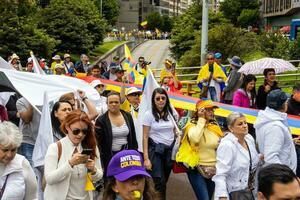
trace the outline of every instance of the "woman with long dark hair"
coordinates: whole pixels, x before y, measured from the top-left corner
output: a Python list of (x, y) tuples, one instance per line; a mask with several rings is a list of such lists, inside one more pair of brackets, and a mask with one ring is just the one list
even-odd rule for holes
[(233, 97), (233, 101), (232, 105), (249, 108), (256, 108), (256, 93), (255, 88), (256, 80), (257, 80), (255, 76), (251, 74), (247, 74), (249, 75), (244, 76), (244, 79), (240, 89), (239, 89), (235, 92)]
[(174, 144), (175, 136), (175, 128), (173, 112), (171, 108), (169, 98), (166, 91), (162, 88), (157, 88), (153, 91), (152, 98), (152, 110), (148, 110), (145, 114), (143, 122), (143, 150), (144, 156), (145, 166), (151, 175), (154, 181), (156, 190), (161, 193), (161, 199), (166, 199), (166, 186), (171, 170), (173, 162), (172, 163), (171, 156), (172, 148)]
[[(45, 158), (45, 174), (46, 186), (44, 194), (45, 200), (50, 199), (74, 199), (91, 200), (93, 199), (93, 195), (92, 191), (88, 191), (85, 189), (88, 178), (92, 182), (98, 181), (102, 178), (103, 174), (100, 162), (100, 157), (94, 132), (94, 127), (92, 123), (85, 112), (78, 110), (74, 110), (66, 116), (60, 127), (62, 132), (67, 136), (57, 142), (50, 145)], [(87, 176), (87, 172), (91, 173), (91, 176)]]
[(57, 141), (63, 138), (65, 135), (61, 130), (60, 128), (61, 124), (66, 117), (73, 109), (71, 103), (67, 101), (59, 101), (54, 104), (54, 105), (51, 112), (51, 121), (53, 133), (54, 141)]

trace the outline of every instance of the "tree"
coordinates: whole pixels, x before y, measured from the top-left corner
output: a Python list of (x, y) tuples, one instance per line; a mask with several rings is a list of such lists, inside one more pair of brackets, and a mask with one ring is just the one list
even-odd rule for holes
[(152, 12), (147, 15), (146, 20), (148, 23), (147, 22), (147, 27), (148, 29), (154, 31), (157, 27), (157, 29), (161, 29), (163, 26), (163, 19), (161, 15), (157, 12)]
[(197, 30), (199, 31), (200, 30), (202, 15), (202, 6), (198, 3), (194, 3), (186, 12), (174, 20), (174, 23), (172, 31), (170, 43), (171, 43), (171, 51), (174, 58), (178, 60), (186, 53), (184, 52), (191, 50), (192, 47), (195, 43), (195, 37), (197, 34)]
[(97, 8), (94, 3), (90, 0), (52, 0), (48, 7), (41, 10), (39, 19), (39, 26), (47, 31), (47, 33), (53, 37), (57, 40), (61, 42), (57, 47), (58, 51), (69, 51), (73, 53), (86, 53), (96, 45), (102, 42), (105, 33), (106, 23), (101, 17)]
[(118, 17), (120, 13), (120, 9), (119, 4), (117, 0), (95, 0), (97, 6), (99, 10), (101, 6), (100, 4), (101, 2), (99, 1), (102, 1), (102, 12), (101, 10), (103, 16), (111, 26), (114, 26), (118, 20)]
[(243, 10), (237, 19), (237, 21), (240, 26), (244, 28), (247, 28), (249, 25), (257, 27), (257, 21), (259, 20), (260, 14), (259, 10), (257, 9), (243, 9)]
[[(244, 22), (243, 23), (244, 28), (245, 27), (256, 24), (258, 19), (259, 19), (259, 15), (256, 15), (259, 10), (260, 4), (259, 0), (226, 0), (220, 3), (220, 11), (224, 13), (224, 16), (230, 20), (234, 25), (242, 25), (238, 23)], [(241, 19), (239, 21), (238, 18), (239, 18), (242, 13)], [(244, 14), (243, 11), (244, 9), (248, 9), (248, 11), (244, 11)], [(245, 25), (245, 22), (241, 20), (245, 20), (247, 22)], [(253, 10), (254, 11), (249, 11), (249, 10)]]
[(171, 32), (173, 26), (173, 22), (172, 18), (168, 17), (170, 16), (164, 15), (162, 17), (162, 25), (161, 30), (165, 32)]
[(54, 38), (50, 37), (44, 30), (37, 28), (35, 17), (33, 14), (37, 12), (37, 7), (35, 1), (29, 0), (19, 1), (3, 0), (0, 6), (1, 17), (0, 20), (0, 55), (6, 58), (13, 53), (17, 53), (23, 61), (30, 56), (29, 52), (31, 50), (43, 57), (48, 57), (55, 47), (57, 43)]

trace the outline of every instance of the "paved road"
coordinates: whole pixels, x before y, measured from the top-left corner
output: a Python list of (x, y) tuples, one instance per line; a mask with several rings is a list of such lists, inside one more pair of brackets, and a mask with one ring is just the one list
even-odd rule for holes
[[(167, 58), (171, 59), (171, 53), (169, 49), (169, 40), (149, 40), (144, 43), (136, 48), (132, 53), (133, 59), (136, 61), (138, 61), (138, 57), (143, 56), (145, 57), (146, 61), (151, 61), (151, 67), (155, 69), (160, 68), (162, 68), (164, 65), (164, 60)], [(160, 75), (158, 71), (156, 75)]]
[[(144, 56), (147, 61), (151, 61), (151, 67), (155, 69), (156, 68), (161, 68), (165, 65), (163, 63), (166, 58), (172, 59), (170, 53), (169, 46), (170, 45), (169, 40), (149, 40), (138, 47), (132, 52), (133, 60), (138, 61), (138, 56)], [(169, 179), (167, 187), (167, 200), (195, 200), (196, 198), (190, 185), (186, 174), (174, 174), (172, 173)], [(160, 75), (159, 74), (158, 70), (156, 75)]]

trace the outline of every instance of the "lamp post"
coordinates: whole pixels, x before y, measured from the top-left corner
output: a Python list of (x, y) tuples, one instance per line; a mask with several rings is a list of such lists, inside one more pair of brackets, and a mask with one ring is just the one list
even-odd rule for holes
[(208, 0), (202, 0), (202, 27), (201, 44), (201, 65), (204, 65), (205, 63), (205, 57), (207, 52), (208, 38), (208, 16), (209, 4)]

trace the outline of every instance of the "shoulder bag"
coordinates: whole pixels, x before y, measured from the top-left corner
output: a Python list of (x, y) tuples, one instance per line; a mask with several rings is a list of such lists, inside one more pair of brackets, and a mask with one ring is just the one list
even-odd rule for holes
[(0, 200), (2, 199), (6, 186), (9, 175), (9, 173), (6, 177), (4, 184), (0, 191)]
[(201, 98), (207, 98), (208, 94), (208, 88), (210, 84), (213, 74), (211, 71), (208, 81), (207, 86), (204, 86), (204, 84), (201, 90), (200, 97)]
[(248, 187), (246, 189), (235, 191), (229, 193), (229, 199), (232, 200), (255, 200), (252, 190), (253, 192), (253, 188), (254, 189), (252, 184), (254, 180), (254, 174), (251, 173), (252, 167), (252, 160), (251, 156), (250, 149), (246, 141), (245, 140), (247, 147), (250, 159), (249, 171), (248, 182)]

